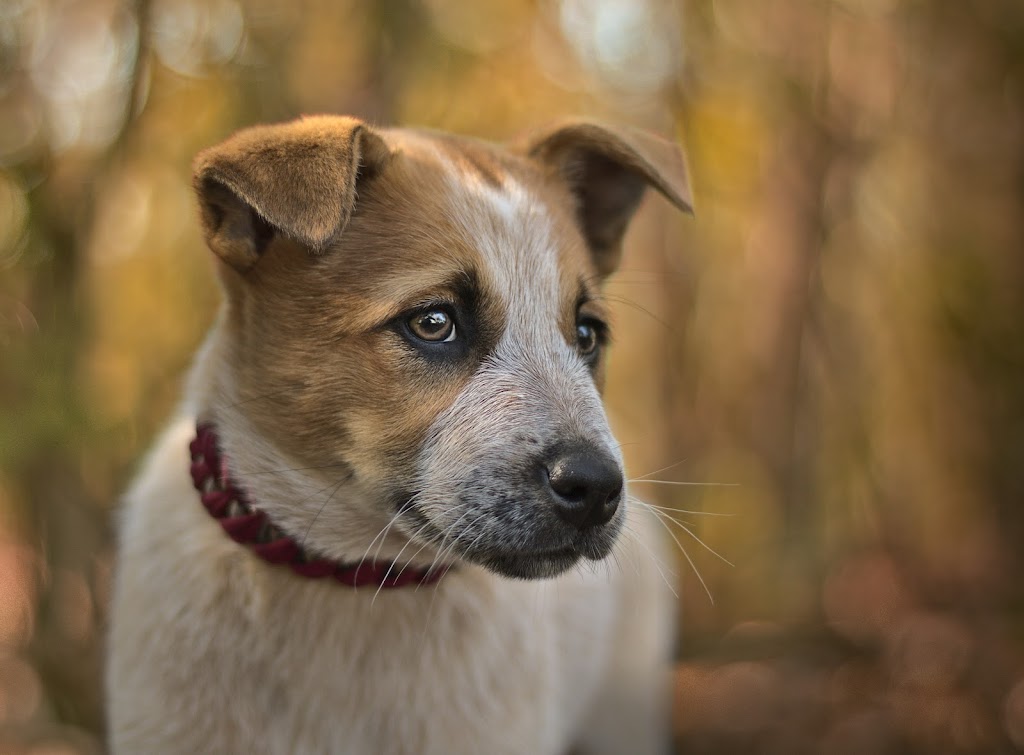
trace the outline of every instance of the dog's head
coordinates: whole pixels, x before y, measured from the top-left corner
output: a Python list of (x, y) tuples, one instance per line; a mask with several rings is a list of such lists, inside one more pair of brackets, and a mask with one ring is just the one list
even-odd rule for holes
[(394, 558), (399, 547), (413, 560), (419, 551), (448, 560), (461, 558), (513, 577), (545, 577), (567, 569), (582, 557), (598, 559), (607, 555), (623, 522), (623, 465), (599, 398), (608, 325), (599, 286), (618, 264), (625, 228), (648, 184), (684, 210), (690, 206), (685, 172), (678, 148), (652, 137), (584, 122), (563, 123), (505, 150), (472, 140), (423, 132), (375, 129), (348, 117), (311, 117), (292, 123), (248, 129), (198, 156), (194, 173), (207, 243), (218, 256), (228, 304), (217, 335), (214, 389), (207, 412), (221, 427), (226, 451), (254, 503), (313, 549), (336, 558), (359, 558), (375, 538)]

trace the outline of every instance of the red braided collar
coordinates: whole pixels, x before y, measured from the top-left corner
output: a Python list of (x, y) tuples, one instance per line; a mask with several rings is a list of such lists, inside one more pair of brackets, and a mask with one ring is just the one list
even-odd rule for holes
[(388, 589), (412, 585), (429, 585), (437, 582), (447, 571), (447, 566), (430, 569), (416, 569), (399, 566), (392, 562), (366, 562), (357, 565), (340, 563), (311, 556), (297, 543), (270, 522), (264, 512), (254, 509), (230, 478), (225, 458), (220, 453), (216, 432), (211, 425), (199, 423), (196, 438), (190, 443), (191, 465), (190, 470), (194, 486), (200, 493), (200, 499), (211, 516), (218, 521), (231, 539), (250, 548), (253, 553), (271, 564), (286, 565), (298, 575), (311, 578), (332, 577), (343, 584), (355, 587), (368, 586)]

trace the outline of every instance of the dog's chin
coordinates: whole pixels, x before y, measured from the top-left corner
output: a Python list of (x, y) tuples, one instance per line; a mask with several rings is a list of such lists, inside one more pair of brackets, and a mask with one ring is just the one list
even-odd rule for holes
[(582, 560), (600, 561), (609, 555), (615, 540), (615, 534), (581, 538), (571, 546), (553, 549), (531, 549), (525, 548), (517, 551), (477, 549), (473, 552), (461, 554), (463, 558), (484, 567), (500, 576), (528, 580), (552, 578), (569, 571)]
[(566, 572), (578, 563), (583, 556), (574, 549), (568, 548), (563, 550), (538, 553), (525, 552), (521, 553), (481, 553), (467, 554), (465, 558), (476, 563), (501, 576), (517, 579), (530, 580), (551, 578)]

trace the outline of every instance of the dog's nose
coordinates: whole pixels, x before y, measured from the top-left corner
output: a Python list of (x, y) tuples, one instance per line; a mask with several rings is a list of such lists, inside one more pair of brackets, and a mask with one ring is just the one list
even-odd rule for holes
[(623, 486), (623, 478), (618, 463), (594, 450), (577, 448), (560, 452), (544, 467), (557, 514), (566, 522), (582, 529), (603, 525), (613, 517), (618, 507)]

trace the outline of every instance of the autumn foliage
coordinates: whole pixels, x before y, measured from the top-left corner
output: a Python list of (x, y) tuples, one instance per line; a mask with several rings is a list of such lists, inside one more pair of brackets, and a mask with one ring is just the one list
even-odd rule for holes
[(286, 4), (257, 0), (10, 0), (0, 5), (0, 753), (100, 752), (103, 739), (101, 661), (118, 493), (180, 394), (181, 377), (219, 302), (189, 183), (192, 155), (241, 126), (317, 112), (351, 113), (381, 123), (420, 125), (502, 140), (557, 116), (581, 113), (662, 132), (682, 141), (689, 155), (697, 217), (678, 217), (659, 202), (648, 202), (628, 239), (624, 265), (607, 292), (616, 312), (607, 401), (638, 495), (663, 508), (665, 529), (681, 546), (664, 575), (678, 593), (681, 624), (675, 705), (679, 753), (985, 753), (1024, 750), (1024, 8), (1017, 0), (898, 2), (894, 0), (305, 0)]

